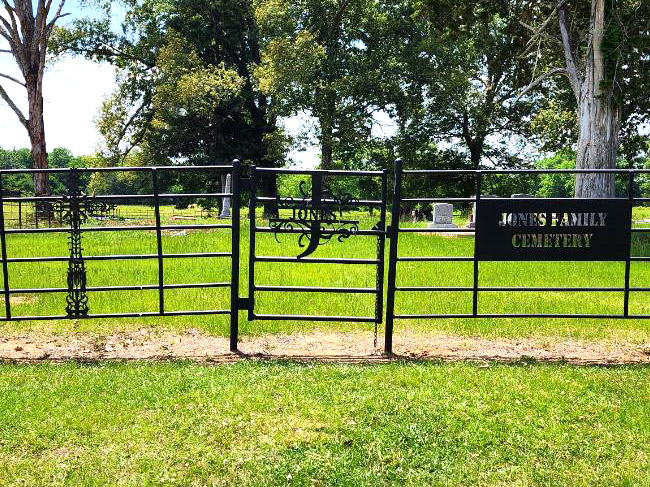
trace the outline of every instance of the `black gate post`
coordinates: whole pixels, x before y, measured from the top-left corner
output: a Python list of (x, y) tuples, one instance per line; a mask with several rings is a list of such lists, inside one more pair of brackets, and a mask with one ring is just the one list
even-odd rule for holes
[(629, 248), (625, 265), (625, 279), (624, 302), (624, 318), (629, 318), (630, 290), (631, 266), (633, 237), (632, 236), (632, 229), (634, 225), (633, 217), (634, 199), (634, 193), (635, 171), (630, 169), (628, 180), (628, 194), (630, 223), (630, 237)]
[(249, 192), (250, 196), (249, 211), (249, 223), (250, 227), (249, 231), (250, 239), (249, 243), (248, 282), (248, 321), (253, 321), (255, 318), (255, 274), (256, 252), (256, 229), (257, 187), (257, 182), (258, 178), (256, 165), (250, 166), (250, 185)]
[(377, 326), (383, 322), (383, 311), (385, 264), (385, 246), (386, 238), (387, 192), (387, 187), (388, 171), (384, 170), (382, 175), (381, 190), (381, 209), (380, 221), (377, 226), (380, 233), (377, 238), (377, 255), (378, 263), (376, 273), (376, 295), (375, 318), (375, 323)]
[(7, 320), (11, 320), (10, 290), (9, 283), (9, 275), (7, 255), (7, 249), (5, 225), (4, 206), (3, 190), (2, 177), (2, 173), (0, 173), (0, 240), (2, 256), (3, 286), (4, 290), (5, 310), (5, 317)]
[(165, 312), (164, 283), (164, 262), (163, 253), (162, 232), (160, 206), (160, 196), (158, 178), (158, 173), (155, 167), (151, 169), (152, 179), (152, 185), (154, 196), (154, 210), (156, 226), (156, 240), (157, 250), (158, 272), (158, 285), (159, 307), (159, 313), (164, 316)]
[(479, 274), (480, 264), (477, 255), (477, 246), (478, 240), (477, 235), (478, 227), (477, 223), (482, 190), (482, 173), (480, 170), (475, 173), (476, 178), (475, 183), (475, 190), (476, 194), (475, 203), (475, 209), (473, 217), (474, 221), (474, 245), (473, 268), (473, 294), (472, 315), (477, 318), (478, 314), (479, 281)]
[(394, 314), (397, 263), (400, 217), (402, 176), (403, 168), (403, 163), (401, 159), (395, 160), (394, 175), (394, 187), (391, 210), (391, 223), (389, 236), (390, 238), (389, 263), (387, 290), (386, 317), (385, 346), (384, 351), (386, 355), (392, 355), (394, 319)]
[(235, 159), (232, 164), (233, 166), (232, 178), (231, 219), (232, 232), (231, 251), (231, 290), (230, 337), (230, 348), (231, 352), (237, 352), (238, 347), (239, 306), (240, 254), (240, 229), (241, 171), (241, 164), (239, 160)]

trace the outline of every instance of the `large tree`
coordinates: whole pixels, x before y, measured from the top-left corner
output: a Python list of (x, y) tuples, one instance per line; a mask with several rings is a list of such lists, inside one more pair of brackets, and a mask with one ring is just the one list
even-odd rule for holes
[[(35, 3), (31, 0), (2, 0), (3, 13), (0, 17), (0, 35), (8, 45), (8, 49), (0, 48), (0, 54), (10, 54), (14, 57), (23, 79), (18, 79), (6, 73), (0, 73), (0, 79), (20, 85), (26, 90), (29, 111), (25, 114), (0, 83), (0, 98), (11, 108), (27, 131), (31, 142), (31, 154), (34, 168), (43, 169), (48, 167), (48, 156), (46, 148), (45, 131), (43, 112), (43, 80), (46, 62), (48, 42), (58, 20), (66, 15), (62, 11), (66, 0), (61, 1), (51, 16), (52, 0), (39, 0)], [(34, 177), (36, 195), (47, 195), (50, 191), (47, 173), (36, 173)]]
[(488, 162), (497, 165), (521, 163), (519, 146), (527, 140), (532, 115), (537, 110), (541, 100), (539, 92), (518, 98), (522, 89), (528, 84), (535, 65), (534, 60), (518, 56), (526, 47), (526, 30), (520, 23), (526, 11), (528, 0), (471, 0), (460, 2), (449, 0), (404, 0), (410, 7), (411, 26), (399, 26), (403, 35), (397, 38), (399, 47), (393, 51), (401, 68), (400, 76), (403, 93), (396, 101), (402, 145), (426, 152), (432, 142), (442, 142), (467, 156), (471, 167), (477, 168)]
[[(99, 61), (110, 62), (117, 67), (118, 90), (103, 105), (98, 125), (104, 137), (106, 155), (117, 164), (134, 146), (150, 157), (152, 163), (164, 164), (172, 160), (197, 165), (225, 163), (235, 158), (262, 166), (275, 166), (283, 157), (283, 137), (268, 109), (267, 97), (259, 91), (253, 73), (260, 60), (257, 28), (250, 2), (238, 0), (180, 0), (173, 2), (158, 0), (126, 0), (127, 11), (120, 35), (111, 29), (109, 19), (78, 21), (73, 30), (60, 31), (56, 40), (58, 49), (84, 55)], [(264, 178), (264, 193), (272, 197), (275, 193), (274, 178)], [(204, 181), (184, 178), (184, 185), (203, 185)]]
[[(628, 140), (632, 140), (639, 127), (650, 118), (650, 103), (647, 96), (647, 87), (650, 82), (650, 3), (645, 0), (557, 0), (553, 2), (534, 2), (531, 7), (533, 23), (527, 25), (531, 32), (528, 54), (543, 60), (539, 63), (546, 69), (531, 82), (528, 90), (536, 87), (556, 75), (564, 76), (573, 95), (578, 131), (576, 167), (580, 169), (615, 169), (622, 134)], [(615, 197), (615, 178), (611, 173), (577, 175), (575, 193), (577, 197)]]
[(321, 168), (332, 168), (336, 161), (348, 160), (371, 139), (375, 113), (386, 108), (386, 93), (398, 79), (385, 76), (392, 69), (386, 52), (394, 45), (392, 37), (397, 31), (389, 26), (403, 19), (402, 2), (395, 0), (380, 2), (373, 0), (256, 0), (256, 14), (262, 36), (262, 65), (257, 71), (261, 87), (271, 98), (273, 111), (281, 116), (292, 116), (306, 111), (317, 120), (316, 134), (321, 147)]

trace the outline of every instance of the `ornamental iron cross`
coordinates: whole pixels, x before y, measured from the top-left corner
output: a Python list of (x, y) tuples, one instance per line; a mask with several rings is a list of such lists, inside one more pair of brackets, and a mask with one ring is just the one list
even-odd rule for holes
[(94, 214), (110, 210), (112, 205), (91, 200), (81, 190), (80, 170), (73, 168), (69, 173), (67, 184), (67, 194), (63, 196), (63, 200), (57, 203), (55, 210), (60, 213), (62, 223), (70, 224), (68, 243), (70, 255), (68, 260), (66, 310), (67, 317), (73, 319), (86, 318), (89, 312), (88, 299), (86, 288), (87, 280), (85, 263), (83, 253), (81, 224)]

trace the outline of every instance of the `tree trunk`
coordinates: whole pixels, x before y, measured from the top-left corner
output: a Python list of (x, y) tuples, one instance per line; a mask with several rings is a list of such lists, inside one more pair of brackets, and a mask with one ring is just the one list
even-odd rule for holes
[(483, 152), (483, 141), (471, 140), (468, 145), (470, 152), (470, 157), (473, 169), (474, 168), (479, 170)]
[[(28, 98), (29, 110), (28, 129), (31, 145), (31, 154), (34, 169), (48, 169), (48, 155), (46, 145), (43, 112), (43, 98), (38, 81), (32, 81), (28, 80)], [(50, 187), (47, 173), (34, 173), (34, 180), (35, 196), (45, 196), (50, 194)]]
[(334, 123), (336, 108), (336, 102), (335, 93), (328, 87), (325, 93), (325, 106), (322, 114), (320, 118), (321, 140), (321, 168), (325, 170), (332, 168), (333, 158), (333, 143)]
[[(591, 0), (590, 33), (582, 62), (578, 62), (579, 49), (575, 46), (576, 42), (572, 37), (563, 2), (558, 3), (558, 16), (566, 63), (566, 72), (571, 84), (577, 103), (577, 112), (579, 123), (579, 134), (576, 164), (576, 169), (615, 169), (617, 153), (619, 144), (620, 110), (614, 99), (613, 82), (607, 79), (606, 62), (603, 52), (603, 42), (607, 25), (605, 0)], [(587, 173), (576, 175), (575, 196), (579, 198), (615, 198), (615, 173)], [(581, 64), (583, 68), (579, 71)]]
[[(616, 169), (616, 158), (618, 149), (619, 115), (618, 109), (614, 107), (611, 96), (606, 99), (588, 92), (594, 88), (593, 85), (584, 87), (587, 92), (581, 100), (579, 108), (579, 134), (576, 165), (576, 169)], [(616, 196), (615, 189), (615, 174), (611, 173), (592, 174), (576, 174), (575, 197), (580, 198), (612, 198)]]

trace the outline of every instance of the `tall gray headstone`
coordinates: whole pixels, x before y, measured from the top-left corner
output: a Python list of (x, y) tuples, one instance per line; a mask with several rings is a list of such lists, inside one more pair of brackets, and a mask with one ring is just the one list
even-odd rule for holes
[[(475, 201), (472, 208), (472, 212), (470, 216), (470, 220), (467, 225), (467, 228), (475, 228), (476, 224), (477, 205)], [(483, 195), (482, 194), (481, 199), (488, 198), (498, 198), (498, 196), (496, 195)]]
[(427, 226), (432, 229), (441, 228), (458, 228), (453, 222), (453, 205), (446, 203), (438, 203), (433, 205), (433, 221)]
[[(231, 201), (232, 201), (230, 197), (224, 197), (222, 201), (223, 209), (220, 215), (220, 218), (231, 218)], [(230, 193), (232, 190), (232, 177), (229, 173), (226, 178), (225, 193)]]

